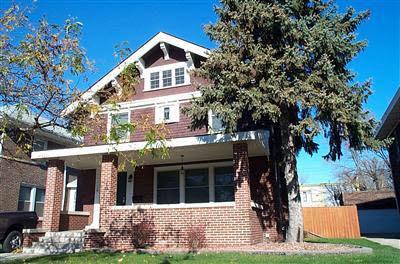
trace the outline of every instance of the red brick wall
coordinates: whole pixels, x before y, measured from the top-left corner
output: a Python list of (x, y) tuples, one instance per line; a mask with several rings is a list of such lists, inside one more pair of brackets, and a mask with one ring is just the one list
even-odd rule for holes
[(90, 125), (88, 133), (84, 135), (84, 144), (87, 145), (99, 145), (104, 144), (104, 143), (101, 137), (102, 135), (106, 135), (107, 131), (107, 124), (108, 118), (106, 114), (101, 114), (94, 120), (92, 120), (93, 124)]
[[(185, 137), (201, 135), (207, 134), (206, 128), (191, 131), (190, 127), (191, 120), (187, 116), (180, 112), (180, 121), (175, 123), (169, 123), (165, 125), (167, 132), (167, 138)], [(134, 123), (138, 122), (140, 125), (140, 120), (143, 120), (147, 118), (150, 122), (154, 123), (155, 115), (155, 108), (147, 108), (135, 110), (131, 112), (131, 122)], [(146, 132), (143, 127), (139, 125), (134, 133), (131, 134), (130, 139), (132, 141), (143, 141), (145, 138), (145, 134)], [(180, 104), (180, 109), (181, 109), (189, 104)]]
[(58, 231), (59, 229), (60, 215), (62, 199), (63, 187), (64, 165), (64, 161), (58, 160), (50, 160), (48, 163), (47, 177), (46, 182), (46, 192), (44, 209), (43, 224), (43, 229), (51, 231)]
[(108, 226), (108, 222), (112, 220), (108, 214), (110, 206), (116, 205), (117, 184), (118, 164), (118, 156), (109, 154), (111, 155), (103, 155), (102, 158), (100, 181), (100, 228), (105, 228)]
[(60, 218), (59, 231), (78, 230), (82, 230), (88, 225), (89, 217), (88, 215), (80, 215), (61, 213)]
[(257, 210), (259, 220), (261, 223), (264, 233), (269, 235), (271, 241), (280, 241), (284, 239), (284, 236), (282, 228), (283, 220), (282, 208), (279, 208), (279, 198), (283, 203), (282, 198), (284, 194), (282, 188), (279, 192), (279, 186), (275, 174), (273, 161), (266, 156), (254, 157), (249, 159), (250, 165), (250, 179), (252, 200), (256, 203), (263, 206), (263, 210)]
[(154, 167), (152, 166), (140, 166), (135, 169), (134, 184), (134, 196), (141, 199), (143, 203), (153, 203), (153, 182), (154, 178), (153, 177)]
[(11, 160), (3, 158), (0, 158), (0, 211), (16, 211), (18, 208), (18, 201), (20, 188), (21, 184), (25, 184), (41, 188), (45, 188), (46, 174), (46, 169), (38, 165), (16, 161)]

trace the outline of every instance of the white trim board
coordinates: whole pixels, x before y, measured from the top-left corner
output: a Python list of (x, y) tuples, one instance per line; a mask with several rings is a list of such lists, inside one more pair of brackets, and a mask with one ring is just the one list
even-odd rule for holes
[[(177, 138), (171, 139), (166, 141), (167, 147), (176, 148), (174, 147), (194, 146), (199, 145), (223, 143), (230, 142), (258, 140), (263, 147), (268, 155), (269, 153), (269, 148), (268, 144), (269, 132), (268, 130), (256, 130), (258, 131), (239, 132), (235, 134), (215, 134), (191, 137)], [(86, 155), (101, 154), (130, 151), (137, 151), (142, 149), (147, 145), (147, 141), (142, 141), (138, 142), (133, 142), (117, 144), (103, 145), (81, 147), (50, 150), (44, 151), (32, 152), (31, 158), (35, 160), (40, 159), (52, 159), (65, 157)], [(157, 145), (153, 147), (157, 148)]]

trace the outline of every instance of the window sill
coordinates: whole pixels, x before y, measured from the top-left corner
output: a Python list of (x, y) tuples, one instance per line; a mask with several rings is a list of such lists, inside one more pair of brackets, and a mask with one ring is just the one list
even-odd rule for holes
[(128, 210), (149, 209), (170, 209), (191, 208), (199, 208), (220, 207), (233, 207), (235, 206), (235, 202), (217, 202), (215, 203), (200, 203), (184, 204), (186, 203), (178, 204), (140, 204), (134, 205), (116, 206), (112, 206), (112, 208), (110, 209), (117, 210)]
[(150, 92), (154, 91), (163, 90), (174, 88), (180, 88), (178, 87), (188, 86), (192, 84), (190, 83), (183, 83), (185, 84), (181, 84), (172, 86), (165, 87), (153, 88), (145, 88), (144, 87), (143, 92)]
[(85, 211), (61, 211), (61, 214), (68, 215), (77, 215), (86, 216), (90, 216), (90, 213)]

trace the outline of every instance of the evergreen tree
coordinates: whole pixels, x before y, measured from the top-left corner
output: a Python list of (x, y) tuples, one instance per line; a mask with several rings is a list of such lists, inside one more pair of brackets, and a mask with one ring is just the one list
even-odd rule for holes
[[(222, 0), (221, 5), (215, 8), (218, 18), (217, 22), (206, 27), (206, 34), (219, 45), (212, 53), (196, 74), (209, 80), (208, 84), (201, 86), (202, 96), (194, 101), (190, 108), (186, 109), (186, 113), (192, 118), (192, 129), (207, 125), (207, 114), (210, 109), (222, 119), (228, 133), (238, 131), (238, 124), (248, 123), (265, 124), (265, 120), (269, 120), (279, 127), (282, 144), (282, 164), (287, 185), (289, 216), (286, 240), (290, 242), (303, 241), (303, 222), (296, 163), (296, 157), (301, 148), (310, 154), (317, 152), (318, 144), (314, 141), (317, 134), (328, 138), (330, 149), (324, 158), (334, 160), (342, 157), (342, 143), (346, 140), (352, 149), (359, 150), (378, 144), (372, 140), (376, 123), (367, 111), (362, 108), (370, 93), (370, 82), (359, 84), (354, 81), (355, 74), (347, 68), (347, 64), (366, 46), (366, 41), (357, 41), (355, 32), (360, 23), (369, 16), (369, 12), (356, 13), (351, 7), (343, 14), (339, 14), (333, 1), (314, 0)], [(239, 129), (247, 129), (241, 125)]]

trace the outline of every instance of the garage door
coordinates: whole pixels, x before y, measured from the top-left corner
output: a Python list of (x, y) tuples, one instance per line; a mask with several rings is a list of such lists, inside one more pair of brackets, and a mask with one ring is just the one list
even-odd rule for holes
[(363, 209), (359, 209), (358, 214), (361, 234), (369, 234), (400, 233), (400, 215), (396, 209), (368, 209), (370, 210)]

